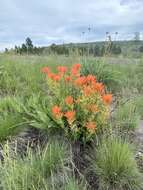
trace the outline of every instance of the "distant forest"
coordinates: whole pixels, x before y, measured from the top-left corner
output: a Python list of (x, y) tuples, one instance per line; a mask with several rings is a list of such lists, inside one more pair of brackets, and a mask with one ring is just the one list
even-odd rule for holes
[[(122, 41), (124, 42), (117, 41), (113, 41), (109, 40), (108, 42), (101, 42), (89, 43), (85, 43), (73, 44), (75, 43), (65, 44), (59, 45), (53, 44), (48, 47), (38, 47), (34, 46), (32, 40), (28, 37), (27, 39), (26, 37), (25, 43), (24, 43), (20, 46), (15, 45), (15, 48), (10, 50), (9, 51), (6, 47), (5, 52), (6, 53), (13, 52), (13, 53), (21, 55), (28, 54), (28, 55), (31, 54), (39, 55), (44, 54), (51, 54), (64, 55), (68, 56), (72, 53), (76, 53), (81, 56), (86, 56), (88, 55), (95, 56), (113, 55), (120, 55), (129, 49), (134, 52), (138, 52), (143, 53), (143, 43), (142, 45), (141, 41)], [(132, 50), (131, 48), (132, 46)]]

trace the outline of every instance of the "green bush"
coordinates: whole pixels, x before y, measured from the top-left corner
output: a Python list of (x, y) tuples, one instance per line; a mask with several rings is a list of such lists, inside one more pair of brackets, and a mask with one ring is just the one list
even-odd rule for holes
[(142, 183), (142, 177), (138, 170), (137, 165), (132, 152), (130, 149), (129, 144), (120, 140), (114, 138), (112, 139), (110, 138), (105, 140), (100, 144), (98, 148), (93, 150), (91, 158), (90, 157), (91, 167), (92, 171), (97, 175), (99, 182), (99, 189), (104, 190), (140, 190), (143, 184)]

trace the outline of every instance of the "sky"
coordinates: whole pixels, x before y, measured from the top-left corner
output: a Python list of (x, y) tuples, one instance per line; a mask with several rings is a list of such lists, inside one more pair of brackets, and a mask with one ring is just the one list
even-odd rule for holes
[[(112, 39), (121, 40), (126, 40), (134, 38), (134, 32), (140, 32), (142, 35), (143, 29), (143, 21), (142, 17), (143, 9), (143, 0), (0, 0), (0, 50), (6, 48), (10, 48), (23, 43), (26, 37), (30, 37), (32, 40), (34, 45), (41, 46), (46, 46), (54, 43), (58, 44), (65, 43), (78, 42), (97, 41), (106, 39), (106, 32), (110, 32)], [(118, 32), (118, 35), (115, 35), (115, 32)]]

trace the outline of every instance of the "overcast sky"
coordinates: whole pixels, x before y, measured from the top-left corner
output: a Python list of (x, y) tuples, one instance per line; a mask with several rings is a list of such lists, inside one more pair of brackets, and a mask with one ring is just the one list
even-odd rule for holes
[[(0, 0), (0, 49), (7, 47), (12, 47), (16, 44), (20, 44), (24, 42), (25, 38), (29, 36), (33, 41), (34, 45), (48, 45), (52, 43), (63, 43), (86, 41), (105, 40), (105, 34), (107, 31), (111, 33), (114, 39), (114, 34), (117, 30), (119, 33), (117, 37), (119, 39), (127, 39), (132, 38), (135, 31), (143, 32), (143, 21), (142, 17), (143, 11), (143, 0)], [(89, 26), (91, 29), (90, 33), (88, 30)], [(85, 34), (81, 33), (85, 31)]]

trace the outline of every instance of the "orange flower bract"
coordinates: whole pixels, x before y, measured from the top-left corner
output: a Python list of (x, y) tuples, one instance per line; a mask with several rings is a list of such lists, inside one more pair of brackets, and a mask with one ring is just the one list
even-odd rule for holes
[(50, 72), (48, 73), (47, 74), (48, 78), (53, 79), (54, 75), (54, 74)]
[(71, 76), (66, 76), (65, 79), (66, 82), (70, 82), (72, 80)]
[(86, 78), (87, 83), (96, 83), (96, 77), (93, 75), (88, 75)]
[(43, 67), (41, 70), (42, 72), (48, 74), (50, 71), (51, 70), (47, 67)]
[(74, 64), (71, 69), (71, 72), (72, 76), (77, 76), (75, 77), (80, 76), (80, 73), (79, 73), (81, 65), (79, 64)]
[(84, 96), (88, 96), (92, 95), (94, 91), (93, 90), (90, 86), (85, 86), (83, 90), (83, 92)]
[(104, 91), (104, 87), (103, 83), (95, 83), (93, 89), (94, 87), (94, 90), (100, 93), (103, 93)]
[(61, 78), (60, 75), (56, 74), (54, 74), (52, 78), (55, 82), (59, 82)]
[(65, 103), (68, 105), (72, 105), (74, 101), (74, 100), (72, 96), (69, 96), (65, 98)]
[(61, 108), (60, 107), (56, 105), (56, 107), (55, 105), (52, 109), (52, 114), (57, 118), (63, 117), (62, 116)]
[(79, 63), (77, 63), (73, 65), (73, 69), (74, 68), (77, 70), (79, 70), (81, 66), (81, 64)]
[(106, 94), (102, 96), (103, 102), (107, 104), (111, 104), (112, 100), (112, 94)]
[(75, 117), (75, 111), (67, 111), (64, 116), (66, 117), (69, 123), (74, 121)]
[(57, 68), (60, 74), (64, 74), (67, 70), (67, 67), (63, 66), (60, 66)]
[(74, 82), (75, 86), (79, 86), (77, 87), (83, 86), (86, 82), (86, 77), (78, 77)]

